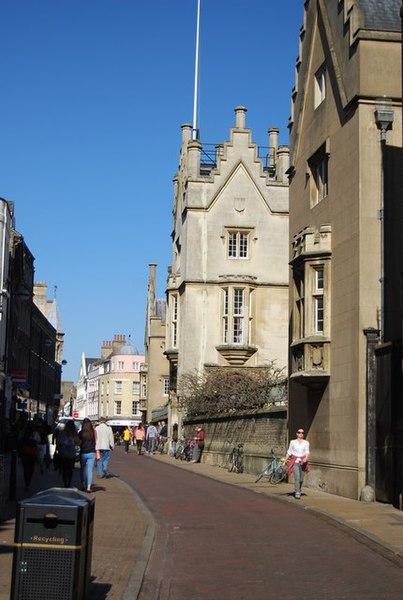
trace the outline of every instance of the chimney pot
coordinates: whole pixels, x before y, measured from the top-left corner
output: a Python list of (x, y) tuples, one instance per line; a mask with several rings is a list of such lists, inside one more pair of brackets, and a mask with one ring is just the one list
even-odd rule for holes
[(235, 108), (236, 120), (236, 128), (240, 129), (244, 129), (245, 127), (246, 115), (247, 109), (243, 106), (238, 106)]
[(187, 123), (181, 126), (182, 132), (182, 141), (183, 143), (187, 143), (191, 139), (192, 135), (192, 125)]

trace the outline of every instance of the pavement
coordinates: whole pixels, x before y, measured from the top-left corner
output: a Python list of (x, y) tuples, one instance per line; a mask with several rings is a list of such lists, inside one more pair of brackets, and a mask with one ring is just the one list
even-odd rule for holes
[[(98, 479), (94, 473), (93, 494), (95, 501), (94, 539), (89, 600), (135, 600), (139, 593), (155, 535), (155, 523), (153, 517), (136, 492), (121, 479), (118, 473), (112, 472), (109, 479)], [(222, 482), (226, 484), (251, 490), (255, 493), (265, 494), (282, 502), (296, 503), (301, 510), (311, 511), (322, 518), (332, 521), (378, 553), (403, 566), (403, 512), (389, 505), (376, 502), (365, 503), (333, 495), (305, 487), (300, 501), (293, 498), (293, 486), (287, 483), (271, 486), (264, 477), (259, 483), (255, 483), (256, 475), (229, 473), (226, 469), (206, 464), (192, 464), (180, 461), (165, 455), (154, 455), (143, 460), (157, 460)], [(16, 508), (16, 501), (5, 498), (0, 507), (0, 600), (8, 600), (10, 593)], [(19, 467), (17, 479), (17, 501), (31, 496), (38, 491), (61, 486), (61, 477), (52, 469), (46, 470), (44, 474), (35, 473), (30, 491), (25, 490), (22, 481), (22, 474)], [(5, 460), (5, 478), (7, 492), (9, 478), (10, 460)], [(77, 469), (72, 483), (79, 488), (79, 474)], [(123, 448), (118, 447), (113, 455), (123, 453)], [(114, 470), (114, 456), (110, 464)], [(120, 461), (116, 460), (116, 472)]]

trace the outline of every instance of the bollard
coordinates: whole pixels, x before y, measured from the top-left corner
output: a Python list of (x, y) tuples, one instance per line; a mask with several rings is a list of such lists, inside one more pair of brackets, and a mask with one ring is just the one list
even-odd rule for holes
[(16, 500), (17, 475), (17, 451), (12, 449), (11, 454), (11, 460), (9, 480), (9, 500), (12, 501)]

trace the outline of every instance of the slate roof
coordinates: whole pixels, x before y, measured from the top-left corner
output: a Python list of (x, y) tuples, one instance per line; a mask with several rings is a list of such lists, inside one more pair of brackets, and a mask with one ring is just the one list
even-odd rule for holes
[(402, 0), (359, 0), (358, 3), (364, 15), (365, 23), (365, 29), (369, 29), (383, 31), (401, 31), (401, 26), (400, 9), (402, 5)]

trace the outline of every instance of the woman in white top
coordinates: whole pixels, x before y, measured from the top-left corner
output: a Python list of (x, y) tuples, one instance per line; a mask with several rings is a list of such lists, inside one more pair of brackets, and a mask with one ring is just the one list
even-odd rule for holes
[(288, 472), (289, 476), (291, 473), (294, 475), (295, 499), (301, 499), (301, 490), (305, 473), (309, 471), (309, 467), (308, 460), (310, 452), (310, 445), (308, 441), (304, 439), (304, 430), (300, 427), (297, 431), (297, 439), (291, 440), (285, 459), (290, 461)]

